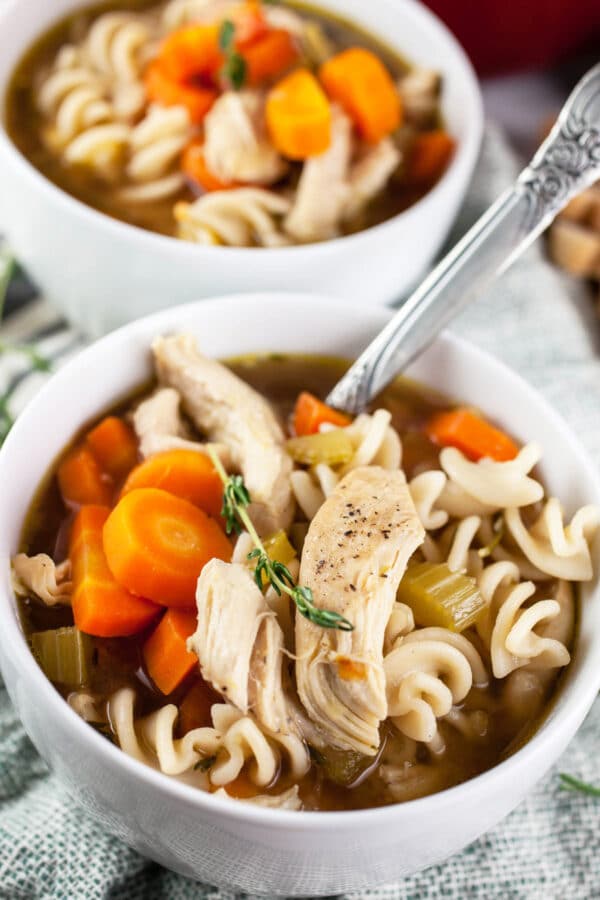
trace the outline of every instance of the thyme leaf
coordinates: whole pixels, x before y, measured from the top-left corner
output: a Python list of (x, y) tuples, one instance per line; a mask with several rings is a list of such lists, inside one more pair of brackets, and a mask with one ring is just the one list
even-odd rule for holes
[(225, 19), (222, 23), (220, 27), (218, 39), (219, 47), (225, 58), (220, 74), (222, 80), (235, 90), (240, 90), (243, 86), (246, 80), (247, 72), (247, 64), (245, 59), (235, 48), (235, 23), (229, 19)]
[(208, 452), (224, 486), (222, 514), (225, 519), (227, 533), (240, 534), (245, 528), (256, 547), (248, 553), (248, 559), (254, 561), (254, 578), (261, 591), (265, 583), (270, 584), (278, 595), (285, 593), (293, 600), (300, 614), (317, 626), (345, 631), (352, 631), (354, 627), (350, 621), (337, 612), (321, 609), (315, 605), (312, 590), (308, 587), (296, 584), (287, 566), (276, 560), (271, 560), (248, 513), (251, 498), (241, 475), (228, 475), (215, 451), (209, 447)]
[(561, 788), (568, 791), (584, 793), (590, 796), (600, 797), (600, 787), (586, 783), (566, 773), (560, 773)]
[(216, 755), (212, 755), (198, 761), (194, 766), (194, 770), (199, 771), (205, 772), (211, 768), (214, 764), (216, 760)]

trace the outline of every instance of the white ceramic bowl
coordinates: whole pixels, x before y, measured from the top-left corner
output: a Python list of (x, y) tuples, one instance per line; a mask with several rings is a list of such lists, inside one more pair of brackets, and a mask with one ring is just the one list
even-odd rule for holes
[[(320, 5), (355, 21), (397, 48), (411, 61), (441, 70), (444, 76), (443, 109), (449, 128), (459, 141), (456, 154), (441, 182), (418, 203), (390, 221), (356, 235), (316, 245), (268, 250), (203, 247), (157, 235), (113, 220), (84, 205), (52, 185), (21, 156), (0, 124), (0, 233), (7, 235), (19, 259), (44, 291), (73, 320), (90, 333), (99, 334), (128, 321), (169, 305), (234, 291), (273, 290), (323, 291), (369, 305), (386, 303), (401, 296), (423, 274), (437, 252), (458, 210), (476, 161), (482, 129), (481, 101), (477, 83), (467, 58), (447, 29), (423, 5), (407, 0), (320, 0)], [(24, 51), (53, 21), (82, 5), (82, 0), (9, 0), (0, 7), (0, 107), (4, 99), (11, 72)]]
[[(23, 521), (37, 487), (55, 457), (78, 429), (146, 379), (150, 372), (149, 342), (155, 335), (181, 329), (195, 333), (203, 349), (216, 357), (255, 351), (309, 352), (355, 356), (388, 319), (388, 311), (347, 306), (329, 298), (278, 294), (231, 297), (173, 309), (126, 326), (87, 349), (61, 370), (27, 407), (0, 452), (0, 663), (9, 693), (35, 745), (82, 805), (111, 831), (149, 857), (188, 876), (243, 892), (291, 895), (333, 894), (372, 887), (438, 862), (463, 847), (510, 812), (556, 760), (581, 723), (600, 687), (600, 593), (597, 584), (582, 586), (581, 637), (555, 703), (536, 735), (511, 758), (467, 783), (421, 800), (367, 811), (320, 813), (298, 813), (263, 809), (218, 798), (183, 785), (131, 759), (80, 720), (49, 683), (32, 658), (19, 626), (9, 575), (9, 558), (17, 549)], [(418, 361), (409, 374), (449, 394), (481, 407), (524, 441), (535, 437), (544, 449), (542, 471), (550, 490), (566, 501), (568, 513), (586, 502), (600, 503), (598, 473), (566, 425), (534, 390), (487, 354), (449, 335), (444, 335)]]

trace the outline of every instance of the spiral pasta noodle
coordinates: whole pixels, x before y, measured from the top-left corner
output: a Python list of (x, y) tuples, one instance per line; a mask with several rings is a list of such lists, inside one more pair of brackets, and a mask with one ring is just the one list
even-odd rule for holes
[(461, 451), (453, 447), (445, 447), (440, 454), (440, 464), (450, 480), (475, 500), (495, 510), (511, 506), (518, 507), (529, 505), (542, 499), (543, 491), (541, 484), (527, 475), (541, 458), (541, 450), (537, 444), (531, 443), (523, 447), (514, 459), (506, 462), (498, 462), (488, 458), (481, 459), (477, 462), (469, 461)]
[(13, 559), (11, 565), (14, 589), (18, 595), (23, 596), (32, 593), (47, 606), (62, 605), (70, 605), (72, 588), (71, 577), (71, 565), (68, 559), (57, 566), (47, 554), (38, 554), (32, 557), (20, 552)]
[(600, 510), (593, 506), (585, 506), (577, 511), (569, 524), (565, 525), (563, 509), (558, 499), (550, 498), (546, 503), (539, 517), (529, 530), (524, 526), (518, 508), (506, 509), (505, 519), (509, 532), (524, 555), (534, 566), (549, 576), (570, 581), (588, 581), (594, 576), (590, 550), (590, 545), (600, 525)]
[[(190, 771), (202, 760), (215, 756), (215, 760), (210, 767), (208, 776), (211, 784), (222, 787), (235, 780), (247, 764), (250, 779), (259, 787), (264, 787), (273, 781), (281, 765), (281, 755), (276, 738), (266, 736), (251, 716), (243, 714), (228, 704), (214, 704), (211, 711), (213, 726), (193, 729), (180, 739), (174, 738), (174, 729), (178, 714), (178, 707), (171, 703), (141, 719), (134, 718), (135, 692), (130, 688), (123, 688), (113, 695), (108, 703), (109, 718), (121, 748), (129, 755), (170, 775), (178, 776)], [(292, 771), (295, 762), (292, 758)]]
[(397, 729), (410, 738), (430, 744), (436, 750), (441, 749), (437, 720), (449, 713), (453, 706), (464, 699), (474, 684), (483, 685), (487, 684), (487, 673), (479, 655), (473, 646), (464, 636), (450, 632), (446, 629), (433, 627), (419, 629), (410, 633), (394, 646), (384, 659), (388, 704), (388, 713)]
[(120, 190), (119, 194), (122, 199), (134, 202), (148, 202), (170, 196), (180, 191), (184, 183), (184, 177), (177, 165), (182, 151), (190, 139), (191, 125), (187, 110), (182, 106), (164, 107), (152, 105), (141, 122), (132, 129), (128, 140), (129, 158), (124, 172), (131, 183)]
[(183, 202), (177, 203), (174, 211), (179, 230), (179, 236), (187, 240), (206, 245), (226, 245), (236, 247), (244, 247), (256, 245), (266, 247), (286, 246), (289, 242), (280, 229), (280, 220), (288, 212), (290, 204), (287, 198), (261, 188), (238, 188), (227, 191), (217, 191), (204, 195), (191, 204)]

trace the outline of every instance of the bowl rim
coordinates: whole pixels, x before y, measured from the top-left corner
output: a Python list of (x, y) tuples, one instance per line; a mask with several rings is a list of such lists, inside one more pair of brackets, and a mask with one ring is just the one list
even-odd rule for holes
[[(71, 734), (89, 753), (103, 757), (106, 765), (122, 766), (132, 779), (141, 779), (159, 795), (163, 792), (186, 806), (224, 817), (232, 821), (285, 827), (295, 831), (326, 831), (332, 825), (345, 831), (358, 826), (398, 823), (404, 817), (409, 821), (413, 811), (432, 814), (450, 808), (459, 808), (461, 800), (505, 777), (517, 777), (520, 771), (536, 769), (536, 761), (540, 762), (540, 778), (545, 772), (544, 757), (548, 746), (560, 741), (561, 733), (574, 734), (591, 706), (600, 688), (600, 667), (591, 678), (590, 672), (573, 674), (567, 684), (560, 685), (551, 715), (541, 721), (540, 726), (531, 738), (511, 755), (486, 771), (458, 785), (421, 798), (374, 808), (338, 811), (295, 811), (265, 808), (216, 796), (183, 783), (131, 757), (84, 722), (57, 691), (36, 663), (18, 621), (8, 573), (0, 582), (0, 619), (3, 623), (0, 644), (11, 648), (11, 660), (34, 690), (38, 704), (45, 704), (50, 714), (61, 720), (63, 732)], [(254, 302), (280, 309), (283, 295), (289, 310), (291, 304), (301, 304), (304, 311), (310, 306), (316, 314), (326, 304), (343, 314), (349, 307), (343, 300), (325, 295), (277, 292), (262, 292), (254, 294), (236, 294), (189, 303), (163, 310), (130, 323), (92, 343), (69, 361), (43, 386), (19, 417), (0, 452), (0, 484), (11, 472), (4, 473), (7, 458), (14, 454), (24, 423), (69, 382), (71, 371), (87, 363), (92, 370), (95, 359), (110, 356), (112, 344), (119, 351), (142, 335), (172, 330), (178, 321), (189, 321), (190, 314), (204, 315), (207, 306), (236, 309)], [(495, 375), (508, 390), (517, 390), (523, 402), (535, 407), (569, 445), (574, 464), (580, 468), (588, 484), (589, 502), (600, 503), (600, 474), (573, 431), (542, 395), (519, 375), (494, 356), (453, 333), (443, 332), (434, 343), (454, 348)], [(392, 311), (379, 307), (367, 308), (354, 304), (351, 311), (362, 319), (364, 326), (383, 324), (391, 317)], [(586, 648), (587, 660), (592, 656), (594, 641), (600, 647), (599, 631), (592, 634)], [(600, 581), (597, 576), (593, 594), (600, 600)], [(564, 702), (567, 693), (574, 695)]]
[[(14, 71), (14, 64), (0, 97), (0, 145), (26, 176), (53, 201), (71, 214), (81, 216), (91, 225), (101, 228), (116, 239), (148, 242), (148, 252), (155, 251), (173, 252), (186, 259), (198, 254), (205, 254), (210, 258), (235, 263), (236, 258), (245, 258), (268, 249), (271, 256), (281, 263), (288, 259), (300, 262), (310, 254), (322, 257), (335, 253), (342, 247), (359, 250), (361, 241), (382, 239), (402, 222), (410, 229), (413, 218), (428, 213), (430, 207), (451, 179), (470, 178), (476, 164), (482, 140), (484, 121), (483, 102), (478, 80), (470, 60), (462, 46), (438, 16), (417, 0), (376, 0), (376, 2), (397, 5), (399, 12), (420, 23), (444, 49), (453, 56), (464, 93), (464, 103), (468, 106), (467, 127), (447, 168), (436, 184), (422, 197), (409, 207), (383, 222), (352, 234), (314, 243), (265, 248), (259, 247), (205, 246), (172, 236), (160, 234), (139, 226), (114, 218), (77, 198), (55, 184), (33, 165), (12, 140), (6, 128), (6, 111), (8, 91)], [(8, 21), (19, 4), (19, 0), (7, 0), (6, 5), (0, 9), (0, 32), (4, 21)], [(26, 46), (21, 46), (19, 60), (31, 42)], [(326, 8), (328, 0), (320, 0)], [(395, 41), (390, 45), (396, 49)]]

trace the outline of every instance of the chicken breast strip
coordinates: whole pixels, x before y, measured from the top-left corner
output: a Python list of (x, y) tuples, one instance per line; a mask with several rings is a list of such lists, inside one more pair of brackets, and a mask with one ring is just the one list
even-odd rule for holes
[(184, 409), (198, 429), (212, 441), (225, 444), (230, 452), (232, 470), (241, 472), (252, 499), (250, 514), (260, 534), (267, 535), (290, 525), (294, 509), (290, 480), (292, 462), (285, 450), (283, 431), (270, 405), (262, 396), (223, 365), (200, 354), (193, 336), (181, 335), (159, 338), (152, 344), (158, 376), (162, 383), (176, 389), (181, 396)]
[(324, 630), (298, 615), (296, 619), (296, 673), (299, 696), (310, 718), (328, 743), (338, 748), (374, 755), (379, 747), (379, 724), (387, 715), (386, 687), (383, 666), (383, 644), (385, 631), (408, 560), (425, 536), (401, 470), (388, 471), (376, 466), (356, 468), (343, 478), (312, 520), (304, 545), (299, 578), (302, 585), (311, 588), (316, 606), (341, 613), (353, 623), (354, 631)]
[(245, 565), (213, 559), (203, 569), (198, 582), (196, 597), (198, 614), (197, 631), (188, 639), (188, 648), (198, 656), (203, 677), (228, 701), (245, 714), (252, 713), (265, 731), (286, 747), (296, 776), (304, 774), (310, 763), (308, 752), (295, 721), (293, 707), (283, 689), (283, 634), (276, 617)]

